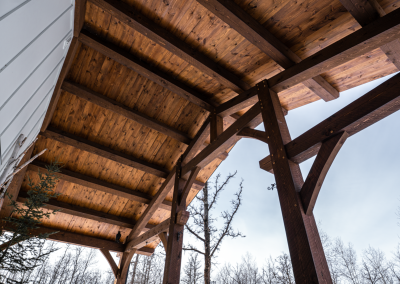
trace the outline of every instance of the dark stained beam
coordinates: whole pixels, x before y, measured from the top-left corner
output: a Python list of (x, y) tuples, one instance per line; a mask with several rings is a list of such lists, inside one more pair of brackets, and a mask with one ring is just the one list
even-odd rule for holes
[[(244, 92), (241, 94), (222, 104), (217, 107), (216, 110), (217, 114), (223, 117), (226, 117), (243, 109), (253, 105), (258, 101), (256, 88), (253, 88), (248, 91)], [(286, 116), (289, 112), (284, 108), (282, 106), (282, 110)]]
[(165, 252), (167, 251), (168, 235), (168, 233), (167, 232), (163, 232), (158, 235), (164, 247)]
[(224, 117), (237, 112), (247, 107), (254, 105), (258, 101), (257, 97), (257, 93), (255, 88), (254, 88), (242, 93), (239, 95), (220, 105), (216, 108), (216, 110), (217, 114), (223, 117)]
[(379, 18), (379, 14), (369, 1), (365, 0), (340, 0), (341, 4), (345, 7), (361, 26), (365, 26), (372, 22), (378, 18)]
[(168, 171), (161, 167), (142, 160), (136, 158), (132, 156), (122, 153), (99, 144), (80, 137), (52, 127), (44, 132), (40, 132), (41, 136), (60, 142), (73, 147), (105, 158), (142, 171), (149, 173), (158, 177), (164, 178), (168, 176)]
[(131, 53), (119, 47), (84, 29), (79, 36), (79, 41), (102, 54), (111, 58), (117, 62), (136, 72), (150, 80), (191, 102), (209, 111), (211, 111), (213, 107), (208, 101), (207, 97), (194, 89), (184, 84), (169, 74), (161, 71), (140, 59), (136, 57)]
[[(346, 131), (351, 136), (392, 114), (400, 109), (400, 74), (397, 74), (388, 80), (369, 92), (340, 110), (314, 127), (304, 133), (289, 143), (285, 145), (287, 155), (289, 159), (298, 164), (308, 159), (317, 154), (323, 141), (341, 132)], [(266, 162), (271, 158), (265, 158), (266, 165), (271, 165)], [(262, 168), (268, 170), (268, 168)]]
[(348, 136), (348, 132), (343, 132), (334, 136), (323, 142), (321, 147), (313, 164), (308, 175), (304, 184), (301, 189), (300, 194), (302, 201), (304, 210), (307, 215), (311, 215), (321, 188), (328, 171), (332, 164), (337, 154), (342, 146), (346, 140)]
[(116, 264), (109, 251), (110, 250), (104, 249), (100, 249), (101, 252), (104, 256), (109, 264), (112, 271), (114, 275), (114, 277), (117, 277), (118, 270), (118, 266)]
[(191, 140), (188, 135), (169, 126), (153, 118), (139, 112), (126, 106), (125, 105), (98, 93), (97, 93), (86, 87), (73, 82), (64, 81), (62, 87), (63, 90), (68, 92), (78, 97), (125, 117), (157, 131), (175, 139), (185, 144), (189, 144)]
[(168, 231), (169, 224), (171, 219), (167, 219), (146, 232), (142, 234), (136, 238), (128, 242), (125, 249), (126, 253), (127, 252), (133, 249), (138, 249), (142, 247), (146, 246), (147, 243), (151, 243), (159, 238), (158, 236), (160, 233)]
[[(365, 26), (378, 18), (386, 15), (386, 12), (382, 8), (379, 3), (375, 0), (367, 0), (369, 1), (361, 0), (341, 0), (342, 5), (345, 7), (358, 22), (361, 26)], [(400, 70), (400, 42), (398, 39), (381, 46), (381, 49), (386, 55), (393, 64)]]
[(90, 1), (128, 26), (134, 29), (145, 36), (192, 65), (204, 73), (218, 81), (223, 85), (238, 93), (251, 87), (243, 81), (237, 76), (221, 66), (216, 62), (211, 59), (180, 39), (170, 32), (143, 15), (137, 12), (135, 8), (121, 1), (113, 0), (90, 0)]
[(258, 93), (259, 102), (266, 132), (269, 140), (268, 146), (272, 157), (272, 161), (280, 204), (287, 238), (295, 282), (300, 284), (317, 283), (332, 283), (328, 266), (323, 251), (322, 247), (313, 217), (309, 218), (304, 214), (298, 194), (298, 189), (302, 183), (302, 178), (299, 166), (294, 164), (288, 160), (285, 152), (284, 145), (290, 138), (283, 113), (282, 113), (278, 97), (275, 93), (270, 92), (266, 80), (257, 85), (260, 89)]
[(80, 44), (77, 37), (73, 37), (67, 54), (65, 59), (61, 70), (56, 84), (44, 119), (41, 127), (41, 131), (45, 131), (48, 126), (49, 125), (55, 111), (59, 98), (61, 94), (61, 87), (64, 80), (67, 75), (70, 68), (75, 57), (76, 52)]
[[(118, 216), (87, 208), (64, 202), (59, 201), (51, 198), (48, 202), (44, 202), (44, 206), (43, 208), (51, 210), (60, 210), (61, 213), (79, 217), (88, 219), (109, 224), (127, 228), (133, 228), (135, 222), (132, 219)], [(27, 200), (28, 196), (27, 192), (20, 192), (16, 202), (23, 203)], [(155, 225), (147, 224), (144, 231), (152, 229)]]
[[(124, 252), (124, 245), (117, 242), (96, 237), (89, 236), (85, 235), (62, 230), (55, 228), (51, 228), (42, 226), (38, 226), (38, 229), (32, 230), (30, 234), (35, 235), (46, 234), (51, 233), (48, 239), (50, 240), (81, 246), (97, 249), (105, 249), (109, 251), (116, 252)], [(144, 247), (140, 249), (135, 253), (146, 255), (150, 255), (154, 253), (154, 249)], [(11, 228), (3, 222), (1, 228), (5, 230), (10, 230)]]
[(189, 177), (182, 192), (178, 197), (178, 202), (179, 206), (186, 206), (187, 197), (189, 193), (191, 188), (197, 177), (197, 176), (201, 169), (200, 167), (195, 167), (191, 172)]
[(183, 165), (192, 160), (195, 156), (200, 150), (204, 149), (204, 144), (208, 137), (210, 133), (210, 115), (205, 121), (202, 126), (199, 130), (194, 138), (191, 142), (183, 155), (182, 162)]
[(215, 141), (218, 136), (223, 132), (223, 119), (221, 116), (217, 115), (215, 111), (211, 111), (213, 112), (210, 115), (210, 142), (211, 142)]
[(244, 128), (240, 131), (237, 134), (237, 135), (242, 137), (251, 138), (262, 141), (263, 142), (268, 143), (268, 141), (266, 133), (263, 131), (252, 129), (247, 127), (245, 128)]
[(290, 68), (267, 80), (270, 88), (276, 92), (280, 92), (325, 72), (331, 69), (367, 53), (400, 37), (400, 8), (381, 18), (380, 18), (340, 40), (334, 43)]
[(78, 37), (81, 30), (84, 24), (85, 17), (86, 11), (86, 0), (76, 0), (75, 3), (74, 25), (74, 37)]
[(181, 169), (182, 156), (176, 164), (176, 170), (171, 215), (176, 218), (171, 218), (168, 230), (169, 234), (166, 252), (165, 263), (164, 268), (163, 283), (180, 283), (180, 276), (182, 256), (182, 249), (184, 234), (184, 227), (187, 221), (187, 218), (180, 218), (183, 216), (189, 217), (189, 212), (186, 211), (186, 202), (179, 202), (179, 198), (183, 193), (186, 183), (190, 187), (189, 181), (193, 181), (193, 179), (189, 179), (188, 183), (181, 179)]
[(175, 174), (175, 167), (167, 177), (156, 194), (152, 199), (150, 203), (145, 210), (136, 223), (134, 227), (131, 232), (127, 238), (127, 243), (132, 240), (138, 237), (155, 212), (172, 188), (174, 184)]
[[(295, 54), (266, 29), (256, 20), (233, 1), (229, 0), (196, 0), (202, 5), (226, 23), (249, 41), (256, 46), (282, 67), (286, 69), (301, 61), (300, 57)], [(339, 97), (339, 92), (320, 76), (316, 76), (316, 78), (311, 78), (302, 83), (310, 89), (310, 90), (326, 101), (330, 101)]]
[[(145, 204), (149, 204), (152, 198), (152, 196), (143, 192), (134, 190), (127, 188), (114, 184), (92, 177), (76, 172), (74, 172), (64, 168), (61, 168), (61, 172), (57, 174), (60, 179), (69, 182), (93, 189), (129, 199), (130, 200), (143, 203)], [(37, 173), (40, 169), (40, 172), (44, 173), (47, 171), (45, 163), (38, 161), (33, 161), (28, 167), (28, 171), (36, 172)], [(164, 200), (160, 205), (160, 208), (166, 210), (171, 210), (171, 201)], [(194, 188), (197, 190), (201, 190), (205, 184), (196, 181)]]
[(182, 178), (188, 173), (195, 167), (203, 167), (208, 164), (223, 152), (236, 143), (240, 138), (240, 137), (236, 135), (239, 131), (245, 127), (255, 127), (261, 122), (260, 107), (258, 103), (257, 103), (242, 116), (237, 120), (220, 135), (216, 139), (215, 141), (205, 148), (198, 154), (192, 159), (185, 164), (182, 168)]
[(396, 66), (399, 71), (400, 69), (400, 40), (398, 39), (395, 40), (385, 45), (381, 46), (381, 50), (385, 53), (389, 60)]

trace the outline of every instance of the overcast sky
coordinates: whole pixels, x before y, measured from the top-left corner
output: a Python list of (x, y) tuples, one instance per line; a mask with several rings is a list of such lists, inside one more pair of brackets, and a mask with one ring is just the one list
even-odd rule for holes
[[(400, 228), (396, 213), (400, 204), (400, 166), (398, 161), (399, 149), (400, 112), (397, 112), (351, 137), (345, 142), (328, 173), (320, 192), (314, 211), (315, 219), (321, 223), (322, 229), (332, 238), (340, 237), (345, 243), (351, 242), (359, 254), (370, 245), (385, 252), (389, 258), (400, 240)], [(244, 179), (243, 204), (234, 221), (234, 227), (246, 235), (246, 238), (226, 239), (221, 247), (217, 261), (221, 265), (226, 262), (237, 263), (248, 251), (260, 264), (270, 256), (275, 257), (284, 252), (288, 252), (288, 247), (277, 192), (266, 190), (275, 181), (273, 175), (259, 168), (259, 160), (269, 155), (268, 146), (262, 142), (251, 139), (241, 139), (233, 149), (226, 160), (219, 167), (210, 180), (219, 172), (223, 176), (238, 170), (237, 176), (230, 184), (220, 199), (215, 212), (215, 218), (223, 211), (230, 207), (230, 201), (237, 189), (241, 179)], [(391, 77), (393, 75), (374, 81), (341, 93), (340, 98), (327, 103), (321, 100), (291, 111), (286, 117), (291, 135), (293, 139)], [(305, 178), (315, 158), (301, 164), (302, 173)], [(104, 267), (109, 266), (99, 253), (99, 264)], [(184, 237), (186, 243), (194, 241), (187, 231)], [(189, 253), (185, 253), (183, 260), (187, 259)], [(257, 129), (264, 130), (262, 124)]]

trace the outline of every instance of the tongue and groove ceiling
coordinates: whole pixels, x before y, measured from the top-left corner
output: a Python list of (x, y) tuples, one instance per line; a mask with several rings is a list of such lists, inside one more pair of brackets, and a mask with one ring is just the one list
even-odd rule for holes
[[(238, 31), (213, 13), (198, 2), (190, 0), (109, 1), (87, 0), (83, 28), (77, 42), (73, 42), (76, 51), (62, 85), (58, 100), (49, 125), (40, 135), (32, 154), (48, 149), (28, 170), (26, 176), (37, 179), (36, 170), (56, 159), (64, 164), (63, 173), (56, 188), (58, 204), (74, 206), (80, 210), (89, 209), (101, 215), (98, 219), (64, 210), (43, 221), (43, 226), (106, 240), (114, 240), (117, 232), (121, 231), (123, 241), (167, 176), (206, 120), (211, 110), (265, 79), (269, 78), (358, 30), (361, 26), (338, 0), (260, 1), (235, 1), (238, 7), (273, 35), (292, 58), (268, 56), (256, 43), (244, 37), (246, 30)], [(318, 79), (326, 84), (325, 92), (312, 87), (315, 82), (302, 83), (278, 93), (283, 108), (289, 111), (328, 96), (327, 103), (341, 92), (398, 71), (390, 58), (379, 48), (321, 74)], [(189, 203), (221, 162), (228, 156), (225, 152), (201, 170), (188, 198)], [(171, 191), (149, 221), (148, 228), (160, 223), (170, 216)], [(378, 1), (386, 14), (398, 8), (399, 1)], [(225, 129), (250, 107), (224, 118)], [(29, 181), (25, 178), (19, 200), (23, 199)], [(160, 239), (146, 245), (150, 252), (160, 243)]]

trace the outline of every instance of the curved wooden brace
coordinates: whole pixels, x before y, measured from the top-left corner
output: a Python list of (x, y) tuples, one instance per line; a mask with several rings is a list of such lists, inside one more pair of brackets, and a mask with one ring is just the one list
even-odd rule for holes
[(327, 173), (332, 163), (343, 144), (350, 135), (344, 131), (334, 136), (323, 142), (321, 147), (315, 160), (304, 184), (300, 192), (301, 197), (304, 208), (305, 213), (310, 216), (312, 213), (320, 190)]
[(110, 253), (109, 250), (105, 249), (100, 249), (101, 252), (104, 256), (108, 262), (115, 277), (116, 279), (117, 277), (118, 271), (118, 267), (115, 262)]
[(248, 127), (246, 127), (239, 131), (237, 135), (239, 136), (243, 136), (243, 137), (256, 139), (266, 143), (268, 143), (268, 137), (264, 131), (256, 130), (257, 129), (252, 129)]

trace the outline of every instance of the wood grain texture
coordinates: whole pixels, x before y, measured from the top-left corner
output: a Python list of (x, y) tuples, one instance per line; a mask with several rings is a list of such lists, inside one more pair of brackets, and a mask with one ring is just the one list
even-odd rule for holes
[(182, 168), (182, 176), (184, 176), (196, 166), (201, 167), (205, 166), (213, 160), (223, 152), (237, 142), (240, 138), (236, 135), (239, 131), (245, 127), (253, 127), (257, 126), (260, 122), (261, 118), (260, 113), (260, 107), (257, 103), (241, 117), (236, 121), (227, 129), (220, 135), (216, 138), (217, 139), (204, 149), (196, 156)]
[(236, 92), (240, 92), (251, 87), (245, 82), (241, 81), (239, 77), (220, 66), (215, 62), (200, 52), (195, 50), (189, 45), (182, 41), (177, 37), (150, 20), (146, 16), (139, 13), (130, 6), (125, 4), (124, 2), (112, 0), (89, 0), (103, 9), (122, 22), (128, 25), (134, 29), (170, 51), (208, 75)]
[[(291, 164), (286, 155), (284, 147), (284, 143), (290, 140), (290, 136), (282, 123), (277, 122), (280, 120), (285, 120), (276, 94), (270, 92), (266, 81), (258, 84), (260, 90), (259, 95), (261, 111), (267, 136), (270, 136), (268, 145), (271, 154), (274, 173), (286, 232), (294, 275), (296, 283), (332, 283), (328, 266), (323, 252), (315, 248), (314, 237), (310, 235), (311, 230), (307, 227), (307, 223), (303, 216), (302, 207), (300, 199), (297, 192), (302, 182), (302, 178), (298, 166)], [(325, 260), (320, 263), (317, 259)], [(275, 96), (274, 101), (271, 96)], [(322, 245), (319, 246), (322, 250)]]
[(116, 264), (109, 251), (110, 250), (104, 249), (100, 249), (101, 252), (106, 259), (109, 264), (112, 271), (115, 277), (117, 277), (118, 270), (118, 266)]
[(312, 214), (317, 198), (325, 178), (334, 160), (340, 149), (346, 140), (348, 136), (348, 132), (343, 132), (334, 136), (323, 142), (321, 147), (300, 192), (301, 197), (305, 213), (308, 215)]
[[(98, 179), (65, 169), (62, 168), (58, 174), (57, 174), (60, 179), (66, 181), (86, 187), (92, 188), (99, 191), (108, 193), (135, 201), (140, 202), (148, 205), (153, 197), (140, 191), (134, 191), (130, 189), (126, 188)], [(35, 161), (27, 167), (29, 171), (38, 172), (39, 170), (43, 173), (47, 172), (45, 163), (39, 161)], [(170, 210), (171, 206), (171, 201), (164, 200), (160, 207), (161, 208), (166, 210)], [(203, 186), (203, 184), (198, 183), (196, 189), (200, 190)]]
[(80, 43), (79, 42), (77, 37), (73, 37), (67, 54), (65, 58), (63, 66), (61, 70), (55, 87), (49, 105), (47, 109), (46, 114), (41, 127), (41, 131), (45, 131), (48, 126), (49, 125), (57, 105), (61, 92), (61, 87), (64, 80), (72, 64), (77, 50)]
[(137, 169), (141, 171), (147, 172), (156, 176), (165, 178), (168, 174), (167, 170), (163, 168), (138, 159), (136, 158), (114, 150), (75, 135), (51, 127), (44, 132), (39, 133), (42, 136), (69, 145), (75, 148), (101, 156), (105, 158)]
[[(198, 2), (204, 6), (229, 25), (254, 45), (256, 46), (282, 67), (286, 69), (301, 61), (300, 57), (298, 56), (283, 44), (272, 34), (253, 18), (248, 14), (238, 5), (233, 1), (225, 0), (198, 0)], [(325, 79), (320, 76), (316, 76), (316, 78), (312, 78), (304, 82), (304, 85), (320, 97), (326, 101), (330, 101), (339, 97), (338, 91), (329, 84)]]
[(321, 146), (322, 141), (331, 137), (342, 131), (346, 131), (351, 136), (386, 117), (400, 109), (400, 97), (399, 84), (400, 74), (393, 76), (393, 77), (337, 112), (328, 118), (285, 145), (286, 151), (288, 158), (297, 163), (300, 163), (308, 159), (317, 154)]
[(170, 222), (170, 218), (161, 223), (146, 232), (142, 234), (138, 237), (132, 240), (128, 243), (126, 245), (125, 251), (127, 252), (133, 249), (138, 249), (147, 245), (147, 243), (150, 243), (157, 239), (159, 234), (168, 230)]
[(300, 63), (284, 71), (268, 80), (269, 85), (275, 91), (279, 93), (311, 78), (321, 74), (330, 69), (345, 63), (350, 60), (358, 57), (394, 40), (400, 36), (400, 11), (396, 10), (388, 15), (378, 19), (366, 26), (304, 60)]
[(129, 108), (124, 105), (105, 96), (103, 96), (81, 85), (72, 82), (64, 81), (62, 87), (62, 89), (81, 98), (120, 115), (160, 132), (181, 142), (187, 144), (189, 144), (191, 140), (187, 135), (146, 115), (134, 110)]
[(211, 107), (204, 95), (175, 79), (170, 75), (156, 69), (149, 64), (135, 57), (130, 53), (119, 47), (109, 42), (103, 40), (99, 37), (85, 30), (79, 35), (79, 41), (88, 46), (111, 58), (116, 61), (132, 70), (153, 81), (165, 88), (177, 94), (191, 102), (207, 110), (211, 110)]
[(266, 133), (263, 131), (252, 129), (247, 127), (245, 128), (244, 128), (240, 131), (237, 134), (237, 135), (242, 137), (251, 138), (262, 141), (263, 142), (268, 143), (268, 139)]

